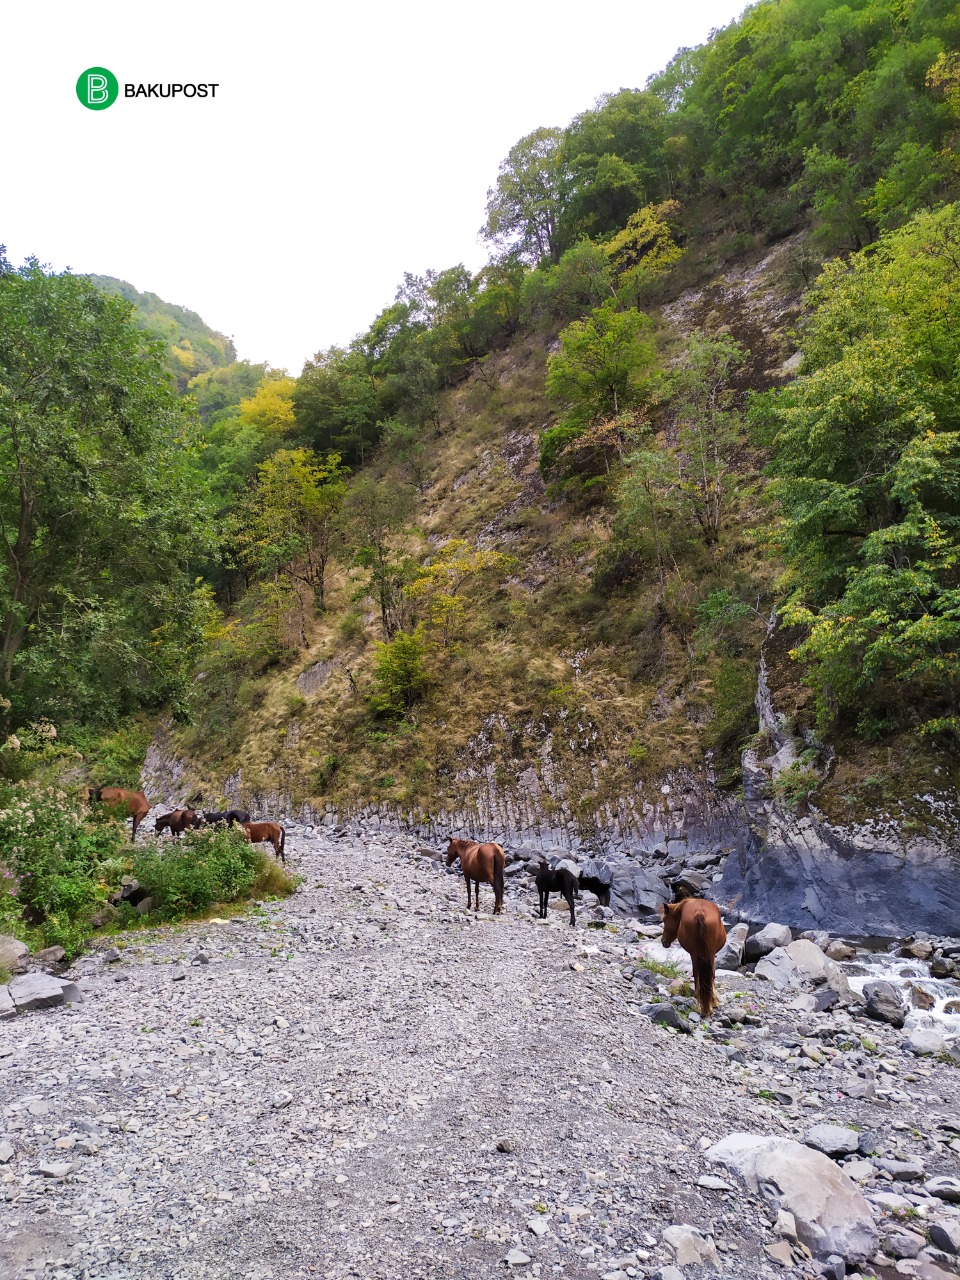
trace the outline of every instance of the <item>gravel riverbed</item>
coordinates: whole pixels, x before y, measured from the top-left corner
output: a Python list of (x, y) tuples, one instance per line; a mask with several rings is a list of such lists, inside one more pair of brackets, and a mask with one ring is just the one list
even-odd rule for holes
[[(959, 1070), (904, 1053), (899, 1032), (842, 1010), (790, 1012), (784, 995), (748, 973), (723, 975), (723, 1016), (687, 1035), (656, 1025), (640, 1011), (652, 989), (630, 977), (645, 941), (642, 925), (569, 928), (565, 910), (535, 919), (536, 890), (509, 893), (503, 916), (466, 914), (463, 880), (416, 856), (411, 838), (316, 832), (289, 836), (288, 859), (304, 880), (294, 897), (230, 919), (126, 934), (117, 961), (104, 941), (69, 970), (85, 1003), (23, 1014), (0, 1025), (0, 1274), (7, 1280), (246, 1277), (250, 1279), (547, 1276), (616, 1280), (664, 1272), (665, 1280), (708, 1273), (698, 1263), (670, 1272), (680, 1258), (665, 1229), (684, 1225), (713, 1241), (717, 1256), (708, 1274), (748, 1278), (821, 1274), (818, 1264), (783, 1246), (775, 1209), (704, 1159), (704, 1149), (734, 1131), (801, 1138), (811, 1125), (827, 1121), (877, 1135), (872, 1160), (854, 1154), (864, 1190), (896, 1190), (913, 1219), (955, 1210), (923, 1190), (923, 1179), (957, 1174)], [(933, 1275), (890, 1259), (863, 1275)], [(915, 1162), (914, 1181), (884, 1171), (881, 1156)]]

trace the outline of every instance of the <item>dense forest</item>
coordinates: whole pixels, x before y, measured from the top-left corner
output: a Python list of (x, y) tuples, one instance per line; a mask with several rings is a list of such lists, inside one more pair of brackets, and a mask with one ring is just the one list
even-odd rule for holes
[[(785, 798), (806, 797), (821, 783), (828, 742), (856, 755), (895, 743), (906, 759), (955, 758), (960, 709), (960, 15), (952, 0), (770, 0), (675, 59), (643, 88), (614, 91), (563, 127), (541, 127), (511, 148), (489, 192), (483, 229), (491, 258), (475, 276), (460, 264), (403, 278), (392, 300), (351, 343), (318, 352), (297, 376), (244, 360), (193, 313), (116, 281), (0, 262), (0, 502), (4, 775), (23, 776), (30, 752), (79, 751), (90, 768), (128, 774), (157, 715), (175, 718), (178, 748), (194, 755), (214, 790), (230, 770), (301, 799), (386, 800), (410, 807), (451, 801), (464, 746), (480, 731), (504, 735), (512, 760), (536, 758), (540, 729), (603, 757), (580, 786), (583, 811), (678, 766), (709, 764), (721, 786), (737, 785), (741, 750), (752, 734), (759, 651), (774, 609), (786, 633), (806, 754)], [(776, 331), (715, 305), (680, 327), (670, 308), (738, 263), (757, 263), (779, 245), (777, 283), (787, 319)], [(327, 662), (336, 674), (322, 686), (296, 680)]]

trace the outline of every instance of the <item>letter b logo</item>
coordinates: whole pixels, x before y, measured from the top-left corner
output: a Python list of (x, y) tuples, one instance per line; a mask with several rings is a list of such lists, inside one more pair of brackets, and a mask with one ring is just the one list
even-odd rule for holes
[(102, 110), (112, 105), (118, 96), (119, 86), (117, 79), (110, 71), (102, 67), (91, 67), (82, 73), (76, 84), (76, 90), (79, 101), (90, 110)]

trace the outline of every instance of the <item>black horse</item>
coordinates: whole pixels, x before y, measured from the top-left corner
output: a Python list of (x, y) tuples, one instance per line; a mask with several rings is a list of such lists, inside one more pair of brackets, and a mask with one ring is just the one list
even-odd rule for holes
[(237, 825), (250, 821), (250, 813), (243, 811), (232, 809), (228, 811), (219, 812), (205, 811), (202, 816), (204, 824), (213, 826), (222, 824), (228, 826)]
[(578, 881), (579, 890), (586, 890), (594, 893), (598, 899), (599, 905), (606, 907), (610, 906), (610, 884), (602, 882), (597, 876), (581, 875)]
[(574, 899), (578, 880), (567, 868), (561, 867), (552, 869), (545, 859), (541, 859), (535, 879), (539, 894), (539, 917), (544, 920), (547, 916), (550, 892), (560, 892), (569, 906), (571, 927), (576, 925)]

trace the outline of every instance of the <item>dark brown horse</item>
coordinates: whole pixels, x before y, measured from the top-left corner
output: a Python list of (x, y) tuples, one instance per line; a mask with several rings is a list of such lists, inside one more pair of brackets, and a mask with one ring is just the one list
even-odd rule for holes
[(268, 842), (272, 844), (276, 856), (281, 862), (286, 863), (285, 854), (285, 830), (280, 823), (269, 821), (243, 822), (239, 824), (251, 843)]
[(89, 798), (91, 803), (100, 802), (112, 806), (126, 805), (127, 813), (132, 817), (132, 839), (135, 839), (138, 827), (149, 811), (151, 805), (142, 791), (129, 791), (114, 787), (89, 788)]
[(479, 912), (479, 882), (489, 883), (493, 888), (495, 896), (494, 914), (501, 914), (503, 901), (505, 855), (502, 847), (494, 842), (480, 843), (469, 840), (451, 838), (447, 849), (446, 862), (449, 867), (458, 856), (466, 882), (469, 911), (471, 894), (471, 879), (474, 884), (474, 909)]
[(155, 830), (158, 836), (162, 830), (168, 829), (174, 837), (179, 838), (183, 831), (187, 829), (196, 829), (201, 825), (199, 814), (191, 808), (177, 809), (156, 819)]
[(664, 924), (661, 942), (666, 949), (677, 939), (691, 957), (693, 965), (694, 987), (702, 1017), (708, 1016), (718, 1005), (715, 990), (715, 956), (727, 940), (719, 909), (714, 902), (698, 898), (687, 898), (679, 902), (663, 905)]

